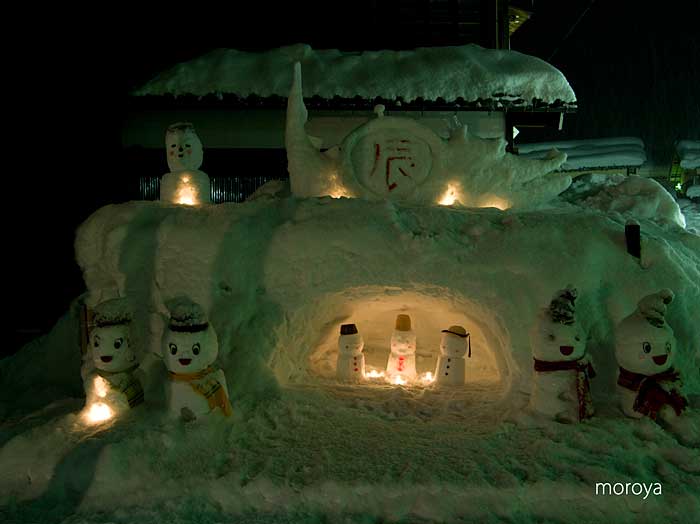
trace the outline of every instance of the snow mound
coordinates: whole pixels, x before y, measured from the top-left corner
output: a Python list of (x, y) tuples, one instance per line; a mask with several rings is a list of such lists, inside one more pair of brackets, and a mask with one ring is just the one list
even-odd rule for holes
[(516, 52), (487, 49), (474, 45), (416, 49), (409, 51), (367, 51), (359, 53), (334, 50), (314, 50), (309, 45), (297, 44), (260, 53), (245, 52), (232, 49), (219, 49), (191, 61), (179, 64), (161, 74), (136, 91), (135, 95), (203, 95), (229, 93), (244, 97), (251, 95), (287, 97), (292, 80), (293, 63), (301, 62), (305, 80), (304, 97), (382, 98), (391, 100), (400, 98), (407, 102), (417, 99), (454, 101), (461, 97), (467, 102), (492, 99), (503, 99), (515, 104), (531, 104), (535, 99), (550, 103), (561, 102), (574, 105), (577, 98), (562, 72), (540, 59)]
[(637, 176), (626, 176), (622, 182), (616, 185), (606, 187), (597, 194), (582, 201), (582, 205), (595, 208), (608, 213), (619, 213), (625, 216), (637, 219), (651, 219), (662, 222), (674, 223), (682, 227), (686, 226), (685, 219), (675, 199), (656, 180)]
[(680, 166), (685, 169), (700, 168), (700, 141), (696, 140), (681, 140), (676, 145), (676, 149), (680, 159)]
[(561, 170), (577, 170), (591, 168), (628, 167), (639, 167), (647, 160), (643, 141), (635, 137), (619, 137), (612, 138), (580, 140), (534, 143), (518, 145), (519, 155), (526, 158), (537, 159), (547, 158), (547, 154), (554, 149), (567, 154), (567, 161), (562, 165)]

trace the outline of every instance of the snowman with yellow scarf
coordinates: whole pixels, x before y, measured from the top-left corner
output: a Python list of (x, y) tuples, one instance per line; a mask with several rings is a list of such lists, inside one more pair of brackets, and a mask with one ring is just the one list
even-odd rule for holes
[(228, 394), (226, 379), (223, 370), (213, 365), (218, 355), (218, 341), (216, 333), (200, 305), (183, 296), (170, 300), (166, 305), (171, 316), (162, 338), (162, 354), (168, 373), (167, 394), (168, 410), (171, 415), (190, 421), (216, 411), (228, 417), (232, 412)]

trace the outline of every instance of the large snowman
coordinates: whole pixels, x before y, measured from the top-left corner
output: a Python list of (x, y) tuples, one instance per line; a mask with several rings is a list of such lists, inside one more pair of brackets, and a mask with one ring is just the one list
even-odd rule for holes
[(203, 150), (201, 142), (192, 124), (188, 123), (177, 123), (168, 127), (165, 138), (168, 166), (170, 171), (161, 178), (160, 200), (178, 204), (193, 205), (211, 203), (210, 190), (210, 181), (207, 174), (199, 170), (203, 160)]
[(336, 373), (339, 381), (358, 383), (364, 380), (365, 376), (365, 357), (363, 353), (364, 341), (355, 324), (342, 324), (340, 330), (340, 335), (338, 341), (338, 347), (339, 351), (337, 361)]
[(179, 297), (170, 301), (166, 304), (170, 312), (170, 319), (162, 337), (162, 353), (169, 377), (167, 388), (168, 410), (172, 416), (179, 417), (189, 421), (217, 410), (227, 416), (231, 415), (231, 409), (225, 376), (222, 369), (212, 366), (218, 355), (218, 339), (213, 327), (208, 321), (201, 307), (186, 297)]
[(575, 288), (570, 286), (557, 292), (551, 301), (549, 307), (542, 310), (530, 334), (534, 365), (533, 382), (530, 403), (531, 410), (561, 422), (572, 423), (591, 417), (594, 413), (590, 392), (589, 379), (595, 377), (590, 358), (586, 353), (586, 336), (580, 322), (576, 321), (575, 301), (578, 294)]
[(435, 375), (435, 384), (439, 386), (460, 386), (465, 384), (466, 363), (464, 358), (469, 348), (469, 358), (471, 354), (470, 336), (462, 326), (455, 325), (443, 330), (440, 346), (441, 353), (438, 359)]
[(618, 324), (615, 334), (615, 354), (620, 367), (617, 385), (622, 411), (629, 417), (640, 418), (646, 415), (655, 420), (661, 420), (673, 423), (676, 418), (686, 409), (688, 402), (680, 393), (681, 385), (679, 373), (672, 368), (676, 351), (676, 342), (673, 331), (665, 320), (666, 306), (672, 302), (674, 295), (668, 288), (640, 299), (636, 310)]
[(132, 315), (128, 301), (123, 298), (116, 298), (104, 302), (95, 307), (93, 319), (94, 326), (89, 335), (89, 345), (84, 366), (84, 384), (89, 409), (100, 407), (106, 414), (104, 418), (109, 418), (113, 413), (136, 407), (144, 401), (144, 393), (141, 374), (138, 369), (139, 365), (130, 334)]
[(389, 378), (398, 382), (411, 381), (416, 378), (416, 334), (411, 328), (411, 319), (409, 315), (403, 314), (399, 314), (396, 318), (394, 331), (393, 331), (390, 343), (390, 353), (386, 369), (386, 373)]

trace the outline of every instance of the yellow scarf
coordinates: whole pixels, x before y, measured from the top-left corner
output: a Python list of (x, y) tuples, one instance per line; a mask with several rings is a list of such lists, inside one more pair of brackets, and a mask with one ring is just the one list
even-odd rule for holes
[(204, 380), (209, 375), (215, 371), (211, 366), (199, 372), (187, 374), (180, 374), (169, 372), (169, 379), (176, 382), (188, 382), (194, 391), (206, 399), (211, 410), (217, 407), (221, 409), (225, 416), (229, 417), (232, 413), (232, 408), (228, 397), (221, 384), (214, 377)]

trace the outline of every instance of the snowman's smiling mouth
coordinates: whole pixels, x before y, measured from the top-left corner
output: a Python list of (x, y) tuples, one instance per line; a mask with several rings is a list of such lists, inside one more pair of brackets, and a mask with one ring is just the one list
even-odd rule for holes
[(113, 358), (112, 356), (101, 356), (101, 361), (105, 363), (111, 362)]
[(568, 356), (572, 354), (574, 350), (574, 347), (572, 346), (560, 346), (560, 351), (563, 355)]
[(662, 365), (665, 364), (668, 358), (668, 354), (664, 354), (666, 355), (660, 355), (652, 357), (653, 361), (658, 365)]
[(182, 358), (178, 359), (181, 365), (186, 366), (190, 364), (192, 360), (192, 359), (185, 358)]

